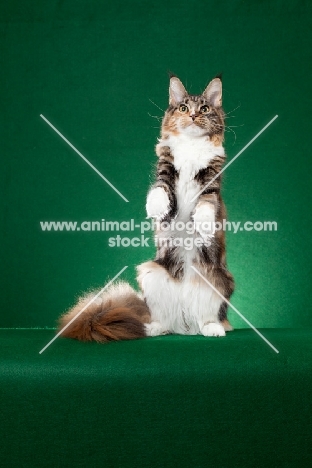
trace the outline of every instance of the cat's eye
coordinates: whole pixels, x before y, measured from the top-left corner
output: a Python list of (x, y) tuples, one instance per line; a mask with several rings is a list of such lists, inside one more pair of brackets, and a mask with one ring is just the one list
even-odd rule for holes
[(182, 113), (186, 113), (188, 111), (188, 107), (186, 105), (182, 104), (179, 106), (179, 111)]
[(210, 109), (209, 110), (209, 106), (205, 105), (200, 108), (200, 112), (203, 114), (207, 114), (208, 113)]

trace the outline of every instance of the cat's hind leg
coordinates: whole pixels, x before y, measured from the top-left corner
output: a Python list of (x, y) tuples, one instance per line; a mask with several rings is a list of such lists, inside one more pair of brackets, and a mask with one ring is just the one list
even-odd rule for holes
[(202, 335), (210, 337), (215, 337), (224, 336), (226, 335), (224, 327), (219, 323), (215, 322), (208, 322), (210, 323), (205, 323), (203, 327), (202, 325), (201, 331)]
[(142, 291), (145, 300), (151, 314), (151, 323), (145, 325), (145, 329), (148, 336), (154, 336), (167, 334), (173, 332), (172, 321), (176, 314), (176, 310), (178, 307), (178, 300), (179, 296), (178, 291), (178, 286), (175, 281), (171, 278), (166, 269), (153, 261), (150, 261), (137, 266), (138, 274), (137, 279)]
[(200, 332), (203, 336), (212, 337), (226, 336), (225, 329), (220, 322), (218, 316), (218, 311), (220, 307), (221, 300), (219, 296), (208, 286), (202, 284), (202, 289), (207, 290), (202, 292), (199, 296), (202, 296), (201, 300), (206, 294), (205, 309), (203, 312), (203, 306), (199, 307), (199, 315), (198, 320)]
[(169, 331), (164, 329), (163, 325), (160, 322), (156, 321), (151, 321), (153, 322), (144, 324), (145, 331), (147, 336), (151, 336), (152, 337), (154, 336), (165, 335), (169, 333)]
[(193, 315), (193, 320), (196, 320), (198, 324), (199, 333), (208, 337), (214, 337), (225, 336), (225, 328), (221, 322), (218, 313), (223, 300), (206, 281), (205, 281), (197, 275), (191, 279), (191, 283), (188, 285), (189, 293), (186, 297), (188, 297), (189, 305), (189, 309)]

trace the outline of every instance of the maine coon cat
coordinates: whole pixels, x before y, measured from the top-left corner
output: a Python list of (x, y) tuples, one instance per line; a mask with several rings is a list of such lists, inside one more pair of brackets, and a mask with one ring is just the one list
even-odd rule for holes
[[(201, 95), (190, 95), (177, 77), (171, 76), (169, 91), (169, 105), (162, 122), (161, 137), (156, 147), (158, 159), (156, 181), (148, 193), (146, 207), (147, 215), (156, 220), (157, 251), (155, 259), (139, 265), (137, 279), (142, 293), (135, 292), (127, 283), (121, 282), (107, 289), (63, 332), (63, 336), (84, 340), (95, 340), (100, 342), (160, 335), (168, 333), (211, 336), (222, 336), (232, 328), (227, 319), (227, 303), (211, 288), (210, 283), (228, 300), (234, 289), (233, 278), (226, 266), (224, 230), (213, 231), (213, 223), (225, 219), (225, 208), (220, 194), (221, 176), (217, 177), (225, 160), (224, 149), (222, 145), (224, 137), (224, 113), (222, 107), (222, 84), (220, 78), (213, 79)], [(95, 295), (96, 291), (81, 298), (71, 310), (61, 317), (59, 325), (62, 329)], [(197, 272), (205, 278), (206, 282)]]

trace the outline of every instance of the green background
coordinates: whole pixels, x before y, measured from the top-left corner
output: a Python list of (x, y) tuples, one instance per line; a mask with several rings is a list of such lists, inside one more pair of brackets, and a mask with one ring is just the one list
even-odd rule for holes
[[(0, 328), (54, 327), (58, 317), (83, 291), (103, 285), (128, 264), (122, 278), (135, 284), (135, 265), (154, 256), (154, 248), (108, 248), (109, 234), (101, 232), (41, 232), (40, 221), (145, 220), (145, 195), (152, 181), (156, 159), (154, 148), (159, 132), (159, 118), (168, 103), (168, 70), (178, 74), (191, 93), (199, 93), (217, 73), (223, 72), (225, 112), (230, 112), (227, 124), (234, 127), (226, 133), (226, 150), (230, 161), (276, 114), (280, 117), (224, 172), (223, 192), (230, 221), (277, 221), (277, 232), (227, 232), (228, 262), (237, 284), (232, 302), (279, 351), (278, 355), (251, 329), (238, 330), (219, 340), (202, 337), (169, 336), (101, 345), (58, 338), (42, 355), (38, 352), (56, 335), (53, 330), (0, 330), (0, 466), (59, 467), (77, 466), (126, 467), (294, 467), (311, 465), (311, 327), (310, 303), (311, 267), (310, 153), (312, 134), (310, 120), (311, 30), (312, 4), (306, 1), (171, 0), (147, 1), (54, 0), (0, 1), (1, 194), (4, 207), (1, 219), (2, 280)], [(130, 201), (126, 204), (40, 117), (42, 113)], [(247, 326), (232, 310), (229, 318), (237, 328)]]
[[(257, 327), (298, 327), (312, 325), (310, 310), (311, 258), (310, 238), (311, 224), (310, 196), (311, 146), (310, 104), (311, 100), (311, 4), (303, 1), (157, 1), (12, 1), (2, 2), (0, 23), (1, 166), (3, 211), (2, 218), (2, 288), (1, 327), (53, 327), (59, 314), (67, 309), (82, 291), (103, 285), (127, 264), (129, 268), (121, 277), (135, 284), (135, 265), (152, 257), (155, 248), (109, 248), (107, 232), (49, 233), (40, 231), (40, 221), (55, 220), (143, 220), (145, 216), (145, 198), (156, 161), (154, 146), (159, 133), (159, 121), (148, 114), (162, 117), (162, 112), (150, 100), (165, 110), (168, 100), (168, 70), (176, 73), (192, 93), (199, 93), (216, 73), (223, 72), (225, 112), (231, 112), (227, 123), (236, 127), (226, 133), (226, 148), (229, 161), (278, 113), (278, 119), (225, 171), (223, 189), (229, 221), (278, 221), (278, 232), (227, 233), (228, 263), (237, 283), (232, 303)], [(126, 203), (39, 117), (41, 113), (130, 200)], [(231, 311), (230, 319), (237, 328), (247, 325)]]

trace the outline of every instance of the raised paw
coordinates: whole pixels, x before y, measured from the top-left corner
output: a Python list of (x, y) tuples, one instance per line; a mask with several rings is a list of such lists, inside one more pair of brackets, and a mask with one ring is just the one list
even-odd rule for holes
[(168, 334), (168, 331), (165, 331), (160, 322), (155, 321), (148, 324), (145, 324), (145, 331), (147, 336), (151, 336), (151, 337)]
[(168, 213), (169, 209), (169, 205), (170, 203), (169, 198), (165, 190), (161, 186), (151, 190), (149, 193), (147, 198), (146, 209), (148, 217), (152, 217), (159, 218), (164, 217)]
[(221, 324), (212, 322), (211, 323), (205, 324), (202, 328), (201, 333), (202, 331), (202, 335), (211, 337), (214, 336), (214, 337), (225, 336), (226, 334), (224, 328)]

